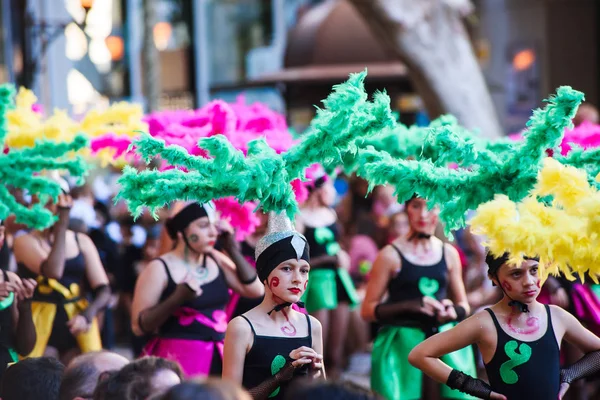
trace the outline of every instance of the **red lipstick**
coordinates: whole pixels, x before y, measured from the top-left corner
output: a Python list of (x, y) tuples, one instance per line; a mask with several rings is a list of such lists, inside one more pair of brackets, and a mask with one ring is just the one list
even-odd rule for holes
[(287, 290), (295, 294), (298, 294), (302, 291), (298, 288), (290, 288)]

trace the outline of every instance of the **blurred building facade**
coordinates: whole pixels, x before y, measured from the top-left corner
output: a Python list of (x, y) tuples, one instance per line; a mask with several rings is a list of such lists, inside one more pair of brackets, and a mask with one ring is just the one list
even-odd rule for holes
[[(77, 115), (92, 107), (106, 105), (119, 99), (144, 103), (142, 48), (144, 34), (143, 5), (149, 1), (157, 14), (157, 22), (150, 34), (159, 53), (161, 98), (161, 108), (191, 108), (217, 97), (233, 102), (242, 92), (247, 101), (260, 100), (287, 114), (291, 125), (301, 131), (312, 117), (315, 105), (328, 94), (333, 84), (343, 81), (349, 73), (369, 68), (368, 91), (386, 89), (405, 123), (416, 122), (421, 108), (418, 96), (413, 92), (405, 67), (374, 39), (362, 18), (346, 0), (2, 0), (0, 10), (0, 80), (31, 86), (47, 109), (64, 108)], [(596, 0), (474, 0), (477, 12), (466, 21), (500, 118), (507, 133), (520, 129), (533, 108), (559, 85), (569, 85), (586, 92), (588, 101), (597, 105), (600, 99), (600, 64), (598, 52), (600, 47), (600, 2)]]

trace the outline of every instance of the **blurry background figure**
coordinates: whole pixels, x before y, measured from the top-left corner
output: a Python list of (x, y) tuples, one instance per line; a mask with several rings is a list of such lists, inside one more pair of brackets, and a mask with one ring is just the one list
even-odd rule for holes
[(600, 122), (600, 118), (598, 110), (595, 106), (589, 103), (584, 103), (580, 105), (580, 106), (573, 120), (573, 125), (577, 126), (585, 122), (593, 124), (597, 124)]

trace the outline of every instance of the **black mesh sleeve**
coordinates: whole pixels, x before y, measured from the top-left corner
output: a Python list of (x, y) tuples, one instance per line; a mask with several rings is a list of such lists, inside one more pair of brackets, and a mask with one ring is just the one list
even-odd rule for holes
[(574, 364), (560, 371), (560, 379), (561, 383), (566, 383), (570, 384), (574, 381), (583, 378), (588, 377), (600, 372), (600, 350), (592, 352), (585, 355), (578, 361)]
[(394, 320), (399, 317), (408, 313), (413, 314), (418, 314), (422, 306), (422, 299), (418, 299), (408, 300), (392, 303), (383, 303), (376, 306), (375, 311), (375, 316), (378, 322), (382, 323), (386, 323)]
[(281, 370), (271, 377), (267, 379), (257, 386), (248, 390), (253, 399), (254, 400), (267, 400), (271, 393), (275, 390), (284, 382), (291, 380), (294, 375), (295, 367), (289, 361)]
[(453, 368), (448, 378), (446, 385), (453, 389), (456, 389), (464, 393), (483, 399), (490, 399), (492, 391), (491, 387), (485, 382), (481, 380), (473, 378)]

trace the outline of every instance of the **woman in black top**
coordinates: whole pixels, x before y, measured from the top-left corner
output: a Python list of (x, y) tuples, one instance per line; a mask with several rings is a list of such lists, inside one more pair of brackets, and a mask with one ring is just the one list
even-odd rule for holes
[[(488, 255), (486, 261), (489, 267), (489, 277), (503, 290), (504, 298), (493, 306), (474, 315), (450, 330), (433, 336), (415, 348), (408, 357), (411, 363), (439, 382), (479, 398), (520, 400), (543, 399), (562, 399), (572, 381), (600, 372), (600, 339), (587, 329), (571, 314), (559, 307), (543, 305), (537, 301), (541, 284), (536, 260), (527, 259), (517, 266), (509, 265), (509, 255), (498, 258)], [(477, 343), (482, 356), (491, 385), (449, 367), (438, 358), (443, 355)], [(577, 347), (586, 355), (572, 366), (560, 371), (560, 344), (563, 339)]]
[[(470, 399), (465, 395), (442, 387), (438, 396), (438, 385), (428, 379), (423, 379), (423, 374), (408, 363), (408, 353), (418, 344), (437, 332), (451, 328), (469, 312), (462, 276), (460, 260), (456, 249), (433, 236), (438, 222), (438, 209), (429, 210), (425, 199), (415, 197), (405, 203), (409, 222), (409, 232), (407, 236), (398, 238), (380, 252), (371, 270), (366, 293), (361, 312), (366, 320), (378, 322), (381, 326), (374, 343), (372, 355), (371, 388), (388, 400), (407, 400), (449, 398), (460, 399)], [(475, 373), (475, 361), (471, 349), (449, 355), (446, 361), (469, 372)]]
[(291, 379), (301, 375), (319, 376), (324, 375), (322, 356), (323, 349), (320, 323), (313, 317), (305, 315), (293, 309), (292, 305), (299, 302), (308, 282), (310, 266), (306, 239), (292, 229), (291, 223), (285, 216), (271, 214), (267, 235), (256, 246), (257, 270), (258, 275), (265, 288), (265, 295), (261, 304), (244, 314), (233, 319), (228, 326), (225, 340), (223, 377), (242, 384), (250, 392), (254, 399), (283, 399)]
[(50, 355), (60, 358), (64, 365), (81, 352), (98, 351), (102, 349), (102, 345), (96, 316), (107, 304), (110, 299), (110, 291), (108, 279), (95, 246), (87, 235), (74, 232), (68, 229), (69, 216), (72, 200), (67, 193), (68, 185), (62, 179), (63, 194), (59, 195), (58, 204), (47, 204), (48, 208), (53, 210), (58, 216), (58, 220), (52, 227), (42, 231), (32, 231), (15, 239), (13, 251), (18, 264), (19, 274), (22, 278), (34, 278), (38, 283), (32, 302), (32, 307), (37, 336), (36, 344), (29, 356), (36, 357)]
[(256, 272), (249, 266), (236, 266), (230, 258), (214, 248), (219, 232), (212, 206), (191, 202), (167, 220), (165, 225), (175, 245), (172, 250), (149, 263), (140, 274), (136, 284), (132, 308), (132, 330), (137, 335), (156, 335), (145, 347), (144, 353), (169, 359), (179, 363), (187, 376), (221, 375), (223, 341), (227, 323), (225, 308), (229, 300), (229, 289), (248, 297), (260, 297), (263, 293), (263, 288), (256, 278)]

